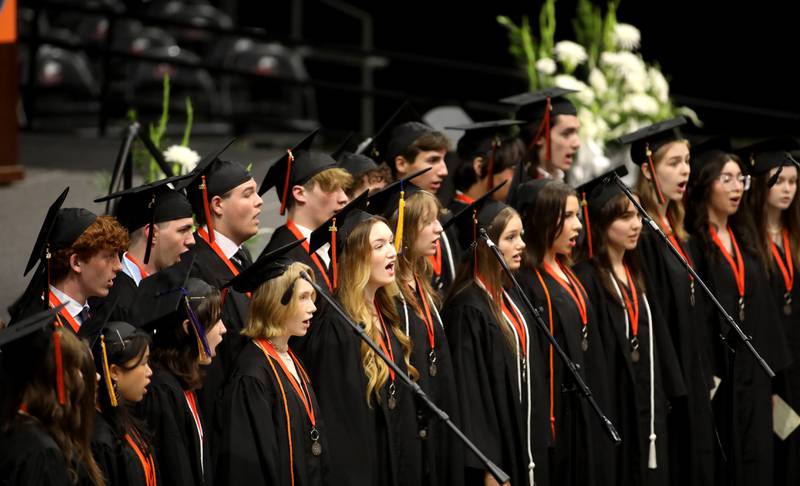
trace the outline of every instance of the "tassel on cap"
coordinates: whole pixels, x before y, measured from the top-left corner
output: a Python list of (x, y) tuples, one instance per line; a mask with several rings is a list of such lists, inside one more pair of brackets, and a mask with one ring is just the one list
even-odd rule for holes
[(110, 403), (112, 407), (117, 407), (118, 405), (115, 392), (114, 393), (113, 385), (110, 374), (110, 370), (108, 362), (107, 352), (104, 335), (100, 335), (101, 344), (103, 367), (104, 378), (105, 383), (108, 393)]
[(209, 242), (212, 244), (215, 242), (214, 230), (211, 218), (206, 180), (206, 176), (202, 174), (201, 179), (201, 183), (199, 187), (202, 193), (204, 212), (207, 227), (208, 227)]
[(287, 152), (288, 155), (286, 172), (284, 181), (283, 190), (281, 194), (280, 216), (285, 214), (287, 199), (288, 199), (289, 183), (291, 179), (292, 164), (294, 160), (294, 156), (290, 148)]

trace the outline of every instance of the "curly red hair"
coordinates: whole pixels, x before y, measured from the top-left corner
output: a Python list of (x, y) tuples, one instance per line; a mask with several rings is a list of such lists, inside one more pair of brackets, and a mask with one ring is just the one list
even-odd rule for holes
[(50, 262), (50, 270), (51, 282), (57, 282), (65, 278), (71, 270), (69, 259), (75, 253), (81, 261), (86, 261), (101, 251), (110, 250), (119, 253), (127, 249), (129, 242), (129, 235), (126, 229), (112, 216), (104, 215), (97, 218), (79, 237), (70, 247), (53, 252)]

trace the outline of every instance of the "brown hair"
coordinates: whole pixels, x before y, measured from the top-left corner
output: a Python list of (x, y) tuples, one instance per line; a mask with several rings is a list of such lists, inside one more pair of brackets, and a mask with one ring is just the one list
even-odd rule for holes
[[(348, 279), (342, 279), (335, 293), (345, 311), (357, 322), (363, 323), (365, 332), (374, 340), (381, 340), (381, 332), (373, 323), (372, 314), (365, 301), (364, 292), (369, 281), (371, 269), (370, 261), (372, 249), (369, 239), (370, 232), (375, 224), (388, 222), (381, 217), (373, 216), (357, 225), (347, 237), (345, 248), (340, 257), (339, 270), (342, 275), (347, 275)], [(378, 289), (375, 296), (375, 301), (379, 306), (386, 322), (402, 346), (404, 361), (410, 374), (415, 380), (420, 375), (410, 363), (411, 343), (410, 338), (398, 327), (399, 317), (394, 297), (398, 294), (397, 286), (393, 284)], [(367, 380), (367, 387), (365, 391), (367, 403), (371, 406), (373, 397), (380, 402), (380, 390), (388, 380), (389, 376), (388, 366), (380, 359), (375, 356), (374, 351), (362, 342), (360, 346), (361, 361)]]
[[(466, 287), (474, 282), (476, 271), (487, 286), (491, 297), (487, 299), (496, 323), (503, 333), (512, 351), (516, 350), (516, 338), (507, 326), (503, 325), (504, 319), (502, 311), (498, 303), (503, 302), (503, 287), (510, 283), (502, 267), (491, 250), (484, 244), (479, 244), (474, 247), (475, 257), (469, 257), (459, 270), (447, 298), (449, 300)], [(506, 207), (497, 214), (489, 225), (485, 228), (489, 237), (494, 241), (499, 241), (500, 237), (513, 217), (519, 214), (511, 207)]]
[[(553, 245), (556, 239), (563, 229), (565, 222), (565, 211), (567, 200), (570, 196), (577, 197), (576, 191), (562, 181), (553, 181), (548, 183), (540, 190), (535, 203), (528, 208), (523, 216), (523, 227), (525, 231), (526, 239), (525, 263), (532, 268), (539, 268), (542, 264), (546, 254)], [(569, 265), (569, 258), (561, 257), (562, 262)]]
[(65, 457), (71, 482), (77, 483), (79, 469), (85, 469), (95, 485), (100, 486), (105, 484), (103, 477), (92, 455), (91, 446), (95, 413), (95, 367), (88, 345), (73, 333), (62, 328), (56, 331), (60, 336), (65, 401), (63, 405), (59, 404), (55, 386), (56, 366), (54, 355), (53, 339), (51, 339), (43, 362), (37, 368), (23, 393), (23, 402), (26, 406), (26, 412), (37, 420), (39, 425), (52, 437)]
[[(658, 201), (653, 181), (646, 178), (640, 167), (640, 176), (637, 181), (635, 189), (639, 195), (641, 203), (645, 210), (652, 215), (657, 214)], [(680, 241), (685, 241), (688, 235), (684, 226), (685, 210), (683, 203), (670, 200), (667, 205), (667, 215), (675, 233)], [(689, 144), (688, 140), (679, 139), (665, 144), (661, 146), (654, 152), (653, 157), (654, 165), (661, 163), (666, 152), (674, 143), (684, 143), (688, 148)], [(663, 227), (663, 222), (658, 218), (654, 219), (664, 233), (670, 234), (669, 228)], [(656, 177), (655, 172), (655, 167), (649, 167), (650, 171), (651, 177)]]
[(290, 287), (294, 287), (302, 272), (306, 272), (313, 280), (313, 273), (309, 267), (303, 263), (295, 262), (288, 266), (282, 275), (264, 282), (253, 294), (251, 301), (249, 318), (245, 328), (241, 331), (242, 335), (252, 338), (271, 338), (279, 335), (284, 332), (286, 319), (298, 311), (299, 303), (299, 294), (293, 289), (291, 301), (286, 304), (281, 303), (281, 299)]
[[(153, 347), (151, 351), (151, 359), (158, 363), (177, 378), (184, 390), (193, 390), (198, 388), (202, 385), (203, 375), (201, 371), (199, 350), (194, 332), (189, 324), (189, 332), (185, 332), (182, 321), (166, 324), (153, 337)], [(222, 314), (222, 302), (219, 290), (196, 278), (189, 278), (186, 283), (191, 308), (207, 332), (218, 322)]]
[[(398, 257), (397, 279), (399, 287), (405, 301), (411, 304), (418, 316), (424, 319), (424, 311), (416, 293), (406, 283), (413, 280), (417, 275), (421, 284), (423, 293), (432, 297), (437, 308), (441, 305), (439, 294), (435, 292), (431, 283), (433, 268), (429, 259), (423, 255), (417, 254), (415, 243), (423, 227), (437, 217), (442, 209), (441, 204), (436, 196), (426, 191), (420, 191), (409, 197), (405, 203), (403, 232), (402, 239), (404, 246)], [(391, 222), (391, 228), (396, 228), (398, 215), (396, 210)]]
[(369, 183), (370, 178), (375, 177), (380, 177), (388, 184), (391, 182), (392, 174), (387, 164), (382, 163), (376, 168), (357, 175), (352, 177), (352, 182), (345, 191), (349, 199), (351, 199), (360, 194)]
[[(749, 190), (745, 195), (744, 202), (751, 219), (754, 223), (756, 234), (761, 237), (755, 238), (755, 246), (766, 269), (769, 274), (773, 272), (770, 234), (767, 228), (767, 201), (770, 190), (767, 183), (770, 178), (770, 171), (763, 174), (754, 176)], [(797, 192), (789, 207), (781, 212), (781, 221), (784, 227), (788, 230), (791, 249), (797, 249), (800, 242), (800, 203)], [(800, 268), (800, 255), (794, 250), (793, 259), (796, 268)], [(800, 180), (800, 170), (798, 174)]]
[[(454, 177), (454, 184), (456, 189), (464, 191), (469, 189), (471, 186), (489, 175), (493, 176), (506, 170), (516, 168), (517, 164), (525, 161), (526, 153), (526, 148), (524, 144), (520, 139), (515, 137), (506, 141), (497, 147), (493, 162), (493, 174), (488, 174), (489, 157), (491, 156), (491, 149), (484, 153), (476, 154), (467, 160), (462, 160), (456, 170)], [(479, 174), (476, 174), (474, 166), (474, 160), (479, 157), (482, 159), (479, 169)]]
[[(413, 163), (420, 153), (428, 151), (449, 150), (450, 144), (448, 139), (443, 133), (436, 131), (431, 131), (425, 133), (418, 138), (402, 150), (398, 155), (403, 157), (408, 163)], [(392, 174), (395, 179), (397, 178), (397, 169), (395, 161), (387, 161)]]
[(107, 250), (119, 253), (127, 249), (129, 242), (128, 232), (111, 216), (106, 215), (97, 217), (93, 223), (85, 230), (71, 246), (54, 252), (50, 260), (50, 274), (51, 284), (65, 279), (71, 270), (70, 261), (71, 255), (76, 254), (81, 261), (87, 261), (99, 252)]

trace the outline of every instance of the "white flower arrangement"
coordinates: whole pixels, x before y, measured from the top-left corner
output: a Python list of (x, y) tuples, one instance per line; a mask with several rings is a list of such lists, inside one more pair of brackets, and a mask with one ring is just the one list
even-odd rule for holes
[(581, 123), (581, 136), (584, 146), (596, 146), (602, 151), (608, 142), (624, 134), (650, 124), (681, 114), (691, 118), (696, 125), (701, 125), (692, 109), (674, 106), (670, 99), (668, 82), (657, 65), (647, 63), (637, 51), (641, 44), (641, 32), (633, 25), (616, 22), (616, 1), (610, 1), (604, 14), (588, 0), (579, 0), (575, 22), (575, 40), (562, 40), (555, 43), (555, 0), (545, 0), (539, 15), (539, 33), (534, 32), (527, 18), (518, 25), (506, 17), (498, 17), (498, 22), (508, 29), (512, 53), (529, 77), (531, 91), (557, 86), (578, 91), (570, 97), (578, 109), (578, 117)]
[(164, 158), (167, 162), (174, 164), (180, 167), (180, 174), (185, 174), (194, 169), (201, 158), (197, 152), (188, 147), (180, 145), (172, 145), (163, 152)]

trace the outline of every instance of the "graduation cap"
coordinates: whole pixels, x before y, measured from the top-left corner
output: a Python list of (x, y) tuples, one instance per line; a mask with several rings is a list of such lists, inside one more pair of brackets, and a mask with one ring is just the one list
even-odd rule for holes
[[(64, 329), (56, 318), (57, 314), (65, 305), (62, 304), (56, 307), (38, 312), (0, 331), (0, 354), (7, 373), (13, 374), (20, 383), (26, 383), (34, 372), (35, 368), (44, 362), (42, 355), (49, 346), (50, 340), (53, 342), (56, 371), (55, 383), (57, 396), (60, 405), (65, 405), (65, 396), (61, 347), (61, 334)], [(13, 369), (8, 368), (13, 365)]]
[(697, 171), (708, 159), (711, 154), (716, 153), (733, 153), (733, 148), (729, 136), (720, 135), (718, 136), (707, 137), (701, 141), (691, 145), (690, 154), (690, 163), (692, 172)]
[(330, 243), (331, 265), (333, 276), (333, 288), (337, 288), (338, 278), (338, 267), (337, 262), (339, 253), (336, 247), (343, 248), (347, 238), (354, 228), (361, 222), (374, 216), (366, 211), (368, 190), (366, 190), (352, 200), (332, 217), (313, 231), (309, 238), (309, 254), (315, 252), (326, 243)]
[(130, 324), (126, 322), (118, 321), (106, 322), (96, 335), (91, 346), (93, 356), (100, 361), (102, 368), (102, 377), (109, 398), (109, 402), (112, 407), (118, 407), (118, 402), (111, 378), (110, 374), (109, 355), (113, 356), (124, 351), (127, 345), (137, 336), (147, 336), (143, 332)]
[(431, 170), (431, 167), (426, 167), (394, 182), (390, 184), (368, 198), (368, 207), (367, 211), (373, 214), (380, 215), (389, 220), (396, 209), (398, 212), (397, 224), (395, 232), (395, 245), (396, 251), (400, 252), (402, 248), (402, 237), (403, 233), (405, 200), (423, 189), (409, 182), (417, 177)]
[(377, 132), (372, 139), (359, 153), (364, 153), (378, 162), (386, 162), (392, 169), (395, 157), (402, 154), (410, 145), (422, 136), (428, 133), (435, 132), (433, 128), (423, 122), (421, 116), (417, 113), (409, 102), (405, 101), (401, 106)]
[[(305, 242), (305, 238), (299, 240), (293, 241), (272, 251), (262, 253), (253, 264), (223, 285), (223, 288), (232, 288), (241, 293), (254, 292), (265, 283), (284, 274), (286, 270), (294, 261), (294, 260), (285, 255), (290, 251)], [(293, 282), (282, 296), (281, 301), (281, 305), (288, 305), (292, 295), (294, 284)]]
[(581, 196), (581, 205), (583, 212), (587, 238), (587, 242), (588, 254), (590, 258), (593, 256), (592, 233), (591, 234), (590, 213), (600, 211), (609, 201), (623, 193), (617, 185), (613, 183), (612, 178), (614, 174), (620, 177), (626, 176), (628, 171), (625, 165), (621, 165), (579, 186), (576, 191)]
[(630, 155), (633, 162), (640, 166), (647, 162), (651, 172), (651, 181), (654, 187), (660, 204), (664, 204), (666, 201), (661, 191), (659, 182), (655, 174), (653, 155), (660, 148), (666, 144), (683, 138), (678, 129), (687, 123), (687, 118), (681, 116), (648, 126), (629, 134), (624, 135), (618, 139), (619, 144), (630, 145)]
[(317, 151), (311, 151), (311, 146), (319, 129), (315, 129), (289, 150), (270, 167), (259, 188), (258, 193), (262, 195), (274, 186), (281, 203), (280, 210), (280, 215), (284, 214), (292, 186), (303, 184), (322, 171), (336, 166), (336, 161), (328, 154)]
[(340, 161), (342, 155), (346, 153), (352, 153), (348, 149), (351, 145), (351, 141), (355, 135), (355, 132), (349, 132), (344, 139), (334, 151), (330, 154), (333, 159)]
[(370, 171), (378, 169), (378, 164), (373, 159), (361, 154), (356, 154), (344, 151), (338, 159), (339, 167), (345, 170), (355, 178), (360, 176)]
[(748, 171), (754, 175), (760, 175), (768, 172), (774, 168), (781, 167), (791, 162), (791, 152), (800, 149), (800, 143), (793, 137), (784, 136), (768, 139), (742, 148), (736, 151), (747, 167)]
[(223, 160), (219, 158), (222, 153), (229, 148), (235, 139), (231, 139), (216, 150), (206, 155), (180, 184), (176, 186), (177, 190), (185, 189), (194, 211), (199, 216), (203, 217), (208, 228), (210, 241), (214, 243), (214, 233), (209, 206), (211, 199), (215, 196), (221, 196), (238, 186), (250, 180), (252, 176), (242, 165), (236, 162)]
[(447, 129), (464, 131), (464, 135), (459, 140), (457, 147), (457, 152), (462, 161), (467, 162), (478, 156), (488, 156), (487, 169), (487, 191), (493, 188), (494, 163), (497, 150), (505, 143), (516, 138), (515, 128), (525, 123), (519, 120), (495, 120), (455, 126), (445, 127)]
[(577, 108), (564, 96), (578, 91), (555, 87), (533, 92), (527, 92), (503, 98), (499, 102), (516, 106), (515, 119), (524, 121), (528, 123), (538, 120), (542, 120), (534, 136), (528, 144), (528, 151), (532, 150), (535, 142), (544, 135), (546, 143), (545, 161), (551, 161), (551, 129), (553, 117), (560, 115), (568, 115), (577, 116)]
[(210, 349), (206, 339), (206, 330), (194, 311), (198, 303), (216, 292), (216, 288), (197, 278), (190, 278), (190, 274), (195, 258), (194, 252), (185, 252), (178, 263), (143, 279), (138, 288), (137, 297), (132, 309), (131, 321), (146, 330), (152, 330), (157, 333), (159, 328), (171, 326), (180, 326), (184, 320), (188, 319), (195, 334), (201, 358), (211, 356)]
[(170, 188), (169, 185), (192, 177), (187, 174), (163, 179), (98, 198), (93, 202), (100, 202), (112, 199), (119, 198), (120, 200), (115, 209), (114, 215), (123, 226), (131, 233), (144, 226), (148, 226), (148, 236), (144, 259), (145, 265), (149, 262), (154, 232), (153, 228), (154, 224), (185, 218), (191, 218), (193, 214), (192, 207), (187, 197), (181, 192)]

